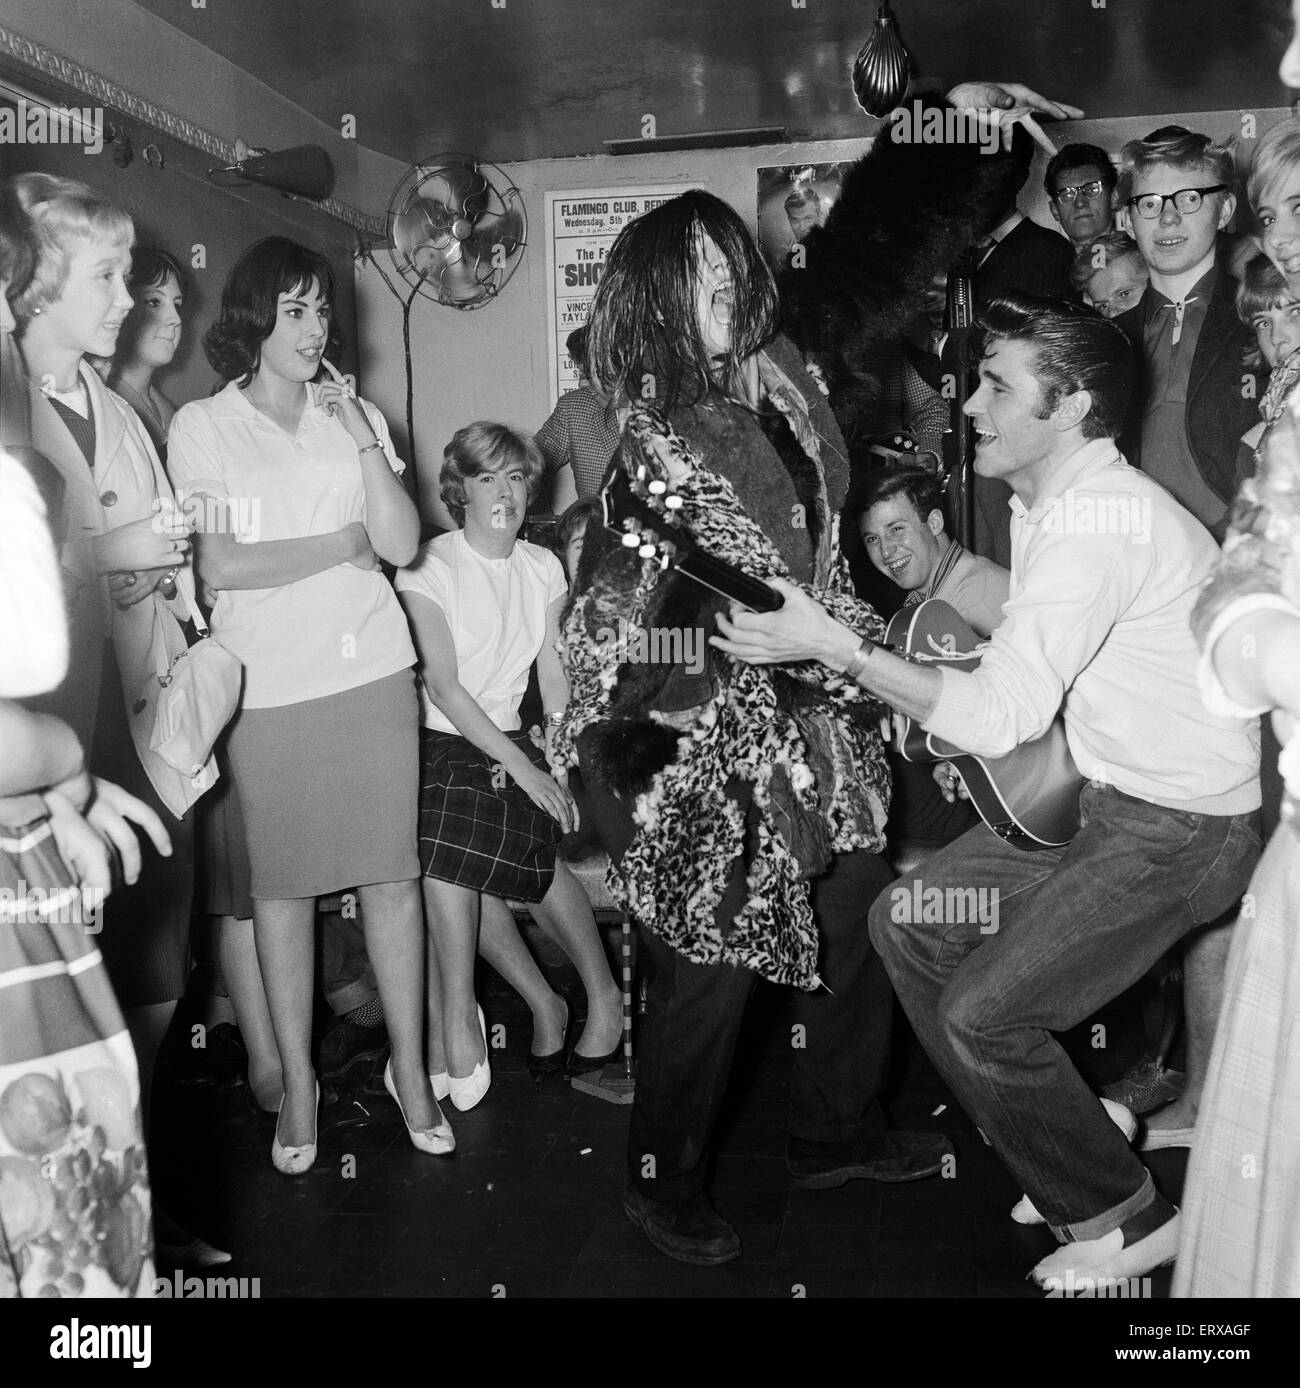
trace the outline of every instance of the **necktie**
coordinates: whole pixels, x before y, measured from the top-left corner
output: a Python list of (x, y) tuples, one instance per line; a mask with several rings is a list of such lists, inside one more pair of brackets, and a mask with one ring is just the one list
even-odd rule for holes
[(1190, 295), (1184, 299), (1176, 302), (1165, 303), (1162, 308), (1174, 310), (1175, 315), (1173, 331), (1171, 341), (1174, 346), (1180, 342), (1186, 307), (1190, 303), (1198, 301), (1200, 296), (1196, 295)]

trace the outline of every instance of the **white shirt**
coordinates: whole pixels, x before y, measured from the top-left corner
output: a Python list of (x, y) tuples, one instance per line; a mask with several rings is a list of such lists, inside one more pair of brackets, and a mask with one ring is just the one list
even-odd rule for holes
[[(478, 553), (467, 541), (462, 529), (436, 537), (422, 548), (412, 566), (396, 572), (398, 591), (415, 593), (439, 605), (445, 616), (455, 645), (460, 683), (500, 731), (514, 731), (521, 726), (518, 709), (527, 687), (529, 673), (546, 638), (546, 619), (549, 608), (568, 591), (559, 558), (545, 548), (519, 540), (508, 557), (490, 558)], [(430, 699), (421, 682), (422, 719), (426, 727), (451, 734), (459, 731)]]
[(58, 560), (46, 522), (46, 511), (35, 484), (24, 467), (0, 449), (0, 697), (17, 699), (43, 694), (59, 686), (67, 672), (69, 653), (63, 591)]
[(977, 671), (941, 670), (941, 697), (925, 728), (975, 754), (1000, 755), (1044, 732), (1062, 705), (1070, 750), (1081, 775), (1139, 798), (1176, 809), (1218, 815), (1246, 813), (1260, 806), (1258, 733), (1254, 723), (1206, 710), (1197, 686), (1198, 651), (1190, 630), (1190, 614), (1202, 582), (1220, 553), (1206, 530), (1159, 485), (1127, 465), (1110, 439), (1087, 442), (1060, 467), (1049, 492), (1029, 511), (1013, 496), (1011, 593)]
[[(181, 508), (187, 514), (202, 505), (200, 493), (223, 499), (238, 544), (322, 535), (366, 519), (364, 483), (357, 447), (342, 423), (309, 401), (292, 436), (255, 408), (233, 381), (215, 397), (186, 404), (174, 417), (168, 436), (168, 466)], [(307, 578), (270, 588), (220, 591), (210, 624), (214, 636), (245, 663), (244, 708), (278, 707), (329, 696), (387, 677), (415, 664), (415, 653), (401, 607), (385, 574), (341, 563)], [(376, 407), (359, 400), (394, 472), (401, 473), (405, 466), (394, 456), (386, 424)]]

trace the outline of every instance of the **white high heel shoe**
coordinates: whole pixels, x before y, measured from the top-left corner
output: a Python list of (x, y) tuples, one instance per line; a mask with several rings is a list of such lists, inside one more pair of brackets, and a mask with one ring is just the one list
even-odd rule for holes
[(286, 1146), (281, 1143), (278, 1136), (278, 1123), (283, 1104), (283, 1096), (277, 1109), (277, 1123), (272, 1148), (272, 1160), (276, 1170), (287, 1175), (302, 1174), (309, 1170), (316, 1160), (320, 1095), (319, 1081), (315, 1084), (316, 1103), (313, 1121), (313, 1138), (311, 1142), (296, 1146)]
[[(1137, 1120), (1133, 1112), (1123, 1105), (1113, 1100), (1102, 1098), (1100, 1102), (1111, 1119), (1124, 1134), (1127, 1140), (1131, 1142), (1137, 1130)], [(1011, 1211), (1011, 1218), (1016, 1222), (1023, 1225), (1039, 1225), (1047, 1222), (1027, 1195), (1023, 1195)]]
[(450, 1098), (454, 1106), (461, 1111), (466, 1111), (474, 1107), (486, 1093), (491, 1083), (491, 1072), (484, 1014), (480, 1005), (477, 1009), (484, 1049), (484, 1057), (468, 1077), (448, 1076)]
[(433, 1127), (417, 1131), (406, 1119), (405, 1113), (392, 1076), (392, 1062), (390, 1057), (384, 1072), (384, 1085), (398, 1107), (412, 1144), (421, 1152), (434, 1155), (447, 1155), (454, 1151), (456, 1143), (452, 1129), (439, 1109), (438, 1116), (441, 1121)]

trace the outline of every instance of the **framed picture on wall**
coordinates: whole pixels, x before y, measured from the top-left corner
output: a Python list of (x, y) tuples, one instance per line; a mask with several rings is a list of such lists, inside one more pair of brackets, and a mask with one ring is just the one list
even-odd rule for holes
[(578, 384), (578, 372), (567, 351), (566, 338), (584, 324), (610, 249), (622, 228), (645, 212), (696, 185), (678, 185), (546, 193), (545, 197), (548, 291), (548, 378), (550, 405)]
[(760, 245), (774, 271), (782, 268), (794, 246), (803, 241), (813, 228), (821, 225), (839, 195), (843, 176), (852, 165), (848, 162), (762, 167), (757, 170), (757, 223)]

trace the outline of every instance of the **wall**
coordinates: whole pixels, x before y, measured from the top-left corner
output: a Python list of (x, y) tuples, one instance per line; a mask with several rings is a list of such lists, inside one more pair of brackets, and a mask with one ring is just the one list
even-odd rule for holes
[[(499, 299), (479, 311), (461, 312), (419, 299), (412, 313), (411, 332), (415, 374), (415, 428), (424, 513), (447, 525), (435, 493), (442, 448), (456, 428), (477, 418), (493, 418), (535, 430), (548, 413), (547, 257), (543, 195), (551, 191), (676, 183), (703, 186), (737, 207), (752, 226), (755, 220), (756, 169), (765, 166), (850, 160), (861, 155), (871, 143), (866, 139), (708, 151), (542, 161), (503, 166), (523, 194), (529, 217), (529, 245), (523, 261)], [(359, 268), (358, 311), (366, 389), (392, 420), (402, 419), (405, 411), (400, 309), (371, 266)], [(1176, 123), (1223, 138), (1241, 132), (1242, 112), (1176, 113), (1143, 117), (1063, 123), (1052, 128), (1056, 143), (1089, 142), (1113, 150), (1163, 124)], [(1039, 159), (1022, 194), (1022, 210), (1047, 227), (1054, 227), (1041, 182), (1045, 160)], [(1260, 133), (1287, 113), (1280, 110), (1255, 111)]]
[[(259, 237), (277, 233), (303, 241), (330, 259), (339, 288), (336, 310), (345, 341), (345, 364), (354, 370), (357, 365), (353, 268), (354, 232), (304, 202), (291, 200), (268, 189), (227, 190), (216, 187), (204, 177), (213, 159), (175, 140), (160, 137), (140, 121), (128, 116), (119, 119), (134, 143), (134, 160), (124, 169), (115, 164), (109, 150), (87, 155), (79, 147), (0, 145), (0, 177), (35, 169), (80, 179), (125, 208), (136, 222), (137, 243), (162, 246), (190, 264), (196, 244), (204, 246), (206, 266), (195, 269), (182, 350), (158, 385), (177, 403), (209, 393), (215, 380), (198, 343), (215, 314), (226, 274), (241, 250)], [(336, 170), (335, 197), (370, 213), (381, 216), (403, 166), (347, 140), (239, 69), (127, 0), (5, 0), (0, 23), (231, 142), (239, 135), (252, 144), (277, 149), (314, 142), (327, 148)], [(80, 106), (90, 100), (61, 93), (47, 82), (0, 57), (0, 75), (20, 87)], [(150, 167), (141, 152), (152, 139), (163, 153), (164, 168)]]

